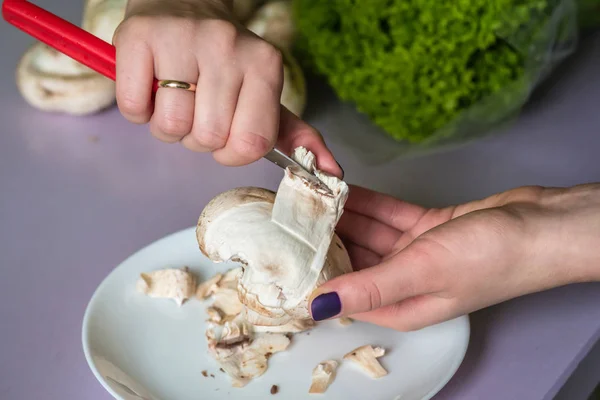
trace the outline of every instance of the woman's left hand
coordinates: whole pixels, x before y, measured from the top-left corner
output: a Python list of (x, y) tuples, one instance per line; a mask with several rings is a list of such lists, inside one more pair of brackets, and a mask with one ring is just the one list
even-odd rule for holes
[(347, 316), (404, 331), (417, 329), (453, 318), (522, 295), (576, 282), (600, 280), (600, 183), (564, 189), (524, 187), (458, 206), (439, 209), (427, 209), (358, 187), (352, 187), (345, 212), (338, 226), (338, 234), (345, 240), (355, 271), (329, 281), (312, 293), (310, 309), (315, 320), (341, 316)]

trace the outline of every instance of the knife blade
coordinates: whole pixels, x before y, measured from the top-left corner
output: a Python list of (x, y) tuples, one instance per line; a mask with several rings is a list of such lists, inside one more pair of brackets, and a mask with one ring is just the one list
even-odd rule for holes
[(283, 169), (290, 168), (296, 175), (300, 175), (304, 178), (308, 180), (315, 185), (324, 186), (322, 181), (320, 181), (318, 177), (306, 170), (303, 166), (293, 159), (277, 149), (273, 149), (268, 153), (264, 156), (264, 158)]

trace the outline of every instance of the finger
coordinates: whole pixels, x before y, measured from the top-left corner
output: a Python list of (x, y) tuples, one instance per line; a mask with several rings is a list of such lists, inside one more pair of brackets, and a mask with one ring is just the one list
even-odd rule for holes
[(371, 267), (380, 263), (381, 257), (372, 251), (358, 245), (351, 243), (344, 242), (346, 248), (354, 270), (356, 271)]
[(280, 126), (277, 147), (286, 154), (291, 154), (296, 148), (301, 146), (312, 152), (315, 156), (317, 160), (317, 167), (318, 169), (333, 175), (341, 179), (344, 177), (344, 171), (336, 160), (331, 152), (328, 148), (322, 136), (318, 131), (295, 115), (285, 107), (281, 105), (281, 111)]
[[(191, 131), (193, 123), (195, 101), (193, 92), (180, 89), (164, 88), (159, 88), (155, 97), (154, 111), (150, 121), (150, 131), (157, 139), (170, 143), (179, 141)], [(193, 53), (186, 51), (182, 52), (174, 43), (162, 42), (154, 49), (157, 80), (175, 80), (190, 83), (197, 82), (199, 73), (196, 58)]]
[(344, 239), (368, 249), (381, 256), (388, 254), (392, 249), (402, 234), (401, 232), (376, 220), (351, 211), (345, 211), (340, 220), (336, 228), (340, 236)]
[(351, 315), (354, 319), (405, 332), (418, 330), (457, 317), (461, 314), (455, 306), (452, 300), (429, 295), (418, 296), (368, 312)]
[[(280, 112), (280, 101), (283, 82), (283, 69), (281, 55), (273, 46), (261, 41), (250, 47), (256, 52), (259, 63), (253, 61), (245, 72), (242, 85), (234, 115), (229, 136), (225, 147), (214, 152), (214, 158), (221, 164), (233, 166), (245, 165), (254, 162), (268, 153), (275, 145), (279, 128)], [(241, 58), (252, 59), (252, 55), (242, 55)]]
[(116, 99), (119, 110), (128, 121), (138, 124), (143, 124), (149, 121), (153, 111), (152, 98), (152, 84), (154, 76), (153, 58), (151, 50), (147, 43), (139, 38), (145, 36), (142, 28), (129, 29), (129, 25), (121, 25), (114, 38), (114, 43), (116, 50)]
[(426, 209), (416, 205), (402, 201), (391, 196), (373, 191), (362, 187), (351, 185), (349, 194), (345, 209), (370, 217), (385, 224), (389, 225), (400, 231), (407, 231), (414, 227), (417, 223), (426, 213)]
[(202, 152), (213, 151), (223, 148), (227, 142), (241, 87), (243, 76), (237, 69), (215, 65), (208, 65), (201, 67), (202, 71), (199, 80), (196, 95), (194, 114), (194, 120), (191, 134), (186, 136), (182, 140), (182, 144), (189, 149)]
[(443, 282), (442, 278), (438, 273), (440, 261), (444, 259), (445, 253), (438, 251), (427, 243), (416, 245), (414, 243), (392, 258), (372, 267), (340, 276), (329, 281), (317, 288), (310, 298), (310, 309), (314, 320), (321, 320), (337, 316), (354, 314), (366, 312), (404, 300), (415, 296), (428, 294), (440, 290)]

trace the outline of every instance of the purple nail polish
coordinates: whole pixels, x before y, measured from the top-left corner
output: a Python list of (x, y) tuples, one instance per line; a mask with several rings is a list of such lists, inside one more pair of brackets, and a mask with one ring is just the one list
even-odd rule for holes
[(339, 297), (336, 292), (329, 292), (318, 296), (312, 301), (311, 306), (311, 312), (314, 320), (319, 321), (327, 319), (332, 317), (340, 313), (341, 309), (341, 302)]

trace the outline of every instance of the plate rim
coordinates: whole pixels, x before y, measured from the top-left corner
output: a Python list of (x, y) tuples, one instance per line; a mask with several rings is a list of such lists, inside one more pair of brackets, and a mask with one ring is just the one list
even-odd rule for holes
[[(107, 283), (109, 277), (119, 268), (140, 253), (172, 237), (188, 232), (194, 232), (197, 227), (191, 226), (168, 234), (145, 245), (132, 253), (116, 265), (103, 279), (93, 292), (86, 306), (82, 322), (81, 335), (81, 340), (84, 356), (89, 367), (96, 379), (107, 392), (116, 400), (126, 400), (115, 392), (100, 373), (93, 359), (87, 338), (89, 337), (89, 322), (91, 310), (93, 305), (97, 299), (97, 295)], [(439, 384), (428, 392), (421, 400), (429, 400), (443, 389), (452, 379), (456, 374), (464, 361), (469, 347), (471, 336), (471, 323), (469, 314), (466, 314), (453, 319), (461, 321), (466, 324), (466, 334), (460, 348), (460, 355), (455, 362), (450, 371), (445, 379), (441, 380)]]

